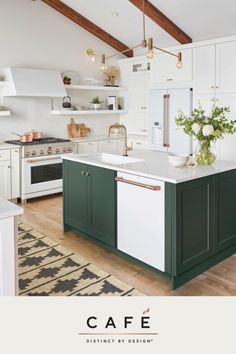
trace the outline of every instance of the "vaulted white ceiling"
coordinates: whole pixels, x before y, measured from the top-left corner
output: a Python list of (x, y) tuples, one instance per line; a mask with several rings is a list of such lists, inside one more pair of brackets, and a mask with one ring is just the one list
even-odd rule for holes
[[(219, 37), (236, 34), (236, 0), (150, 0), (150, 2), (160, 10), (175, 23), (195, 41)], [(128, 46), (132, 46), (140, 42), (142, 35), (142, 14), (138, 9), (127, 0), (62, 0), (62, 1), (105, 30)], [(166, 33), (151, 20), (147, 18), (147, 37), (153, 37), (157, 45), (162, 46), (176, 45), (177, 41)], [(114, 11), (120, 14), (116, 17), (112, 15)]]

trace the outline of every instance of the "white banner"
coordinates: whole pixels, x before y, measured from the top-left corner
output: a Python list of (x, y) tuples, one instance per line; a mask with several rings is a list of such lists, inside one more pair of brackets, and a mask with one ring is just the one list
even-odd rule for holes
[(17, 298), (0, 298), (0, 354), (40, 354), (109, 353), (131, 353), (165, 354), (176, 353), (187, 354), (212, 353), (236, 353), (235, 337), (236, 329), (236, 297), (104, 297), (67, 297), (33, 298), (19, 297)]

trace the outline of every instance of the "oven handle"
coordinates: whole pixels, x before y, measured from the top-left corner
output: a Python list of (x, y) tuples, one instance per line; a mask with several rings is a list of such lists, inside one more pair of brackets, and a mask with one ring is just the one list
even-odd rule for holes
[(39, 162), (39, 163), (42, 162), (55, 160), (59, 160), (62, 161), (62, 158), (60, 157), (49, 157), (51, 158), (37, 159), (27, 160), (27, 163), (35, 164)]

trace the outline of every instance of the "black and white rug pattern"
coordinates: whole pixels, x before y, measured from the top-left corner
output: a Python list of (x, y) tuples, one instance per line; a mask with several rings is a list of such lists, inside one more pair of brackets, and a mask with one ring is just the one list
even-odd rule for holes
[(20, 222), (18, 230), (18, 255), (19, 295), (24, 296), (144, 296), (140, 292), (89, 262), (79, 255), (69, 251), (52, 240), (26, 225)]

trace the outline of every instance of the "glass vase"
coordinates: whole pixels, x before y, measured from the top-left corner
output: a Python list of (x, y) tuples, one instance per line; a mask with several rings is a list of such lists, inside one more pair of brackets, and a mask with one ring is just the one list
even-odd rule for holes
[(211, 142), (207, 141), (199, 141), (199, 146), (198, 151), (195, 157), (196, 162), (201, 165), (212, 165), (216, 158), (216, 156), (215, 152), (211, 144)]

